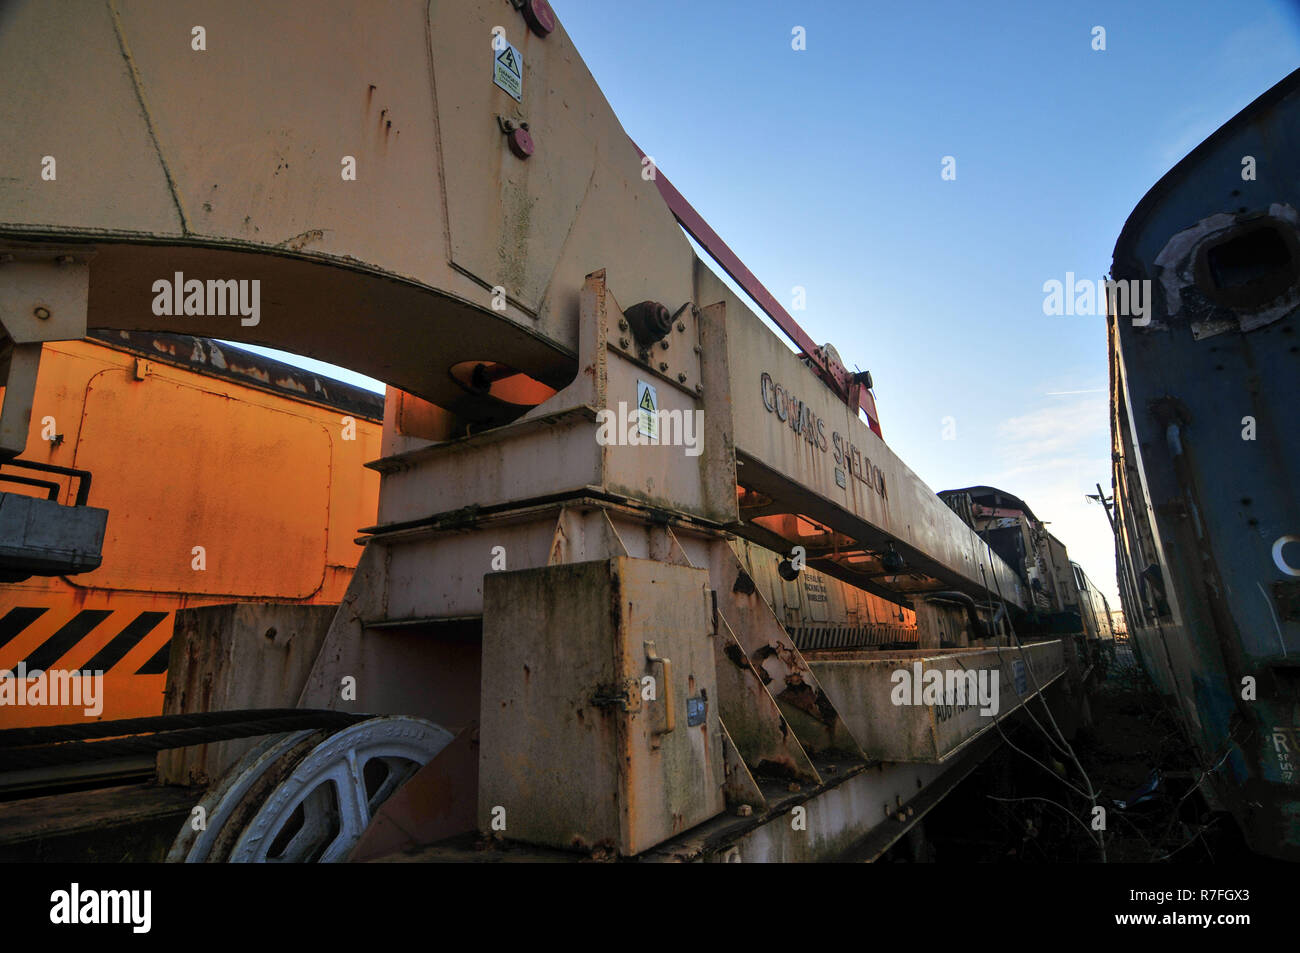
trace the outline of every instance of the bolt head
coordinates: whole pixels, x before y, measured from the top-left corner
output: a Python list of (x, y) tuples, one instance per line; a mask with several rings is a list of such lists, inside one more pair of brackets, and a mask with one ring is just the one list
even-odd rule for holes
[(619, 346), (625, 349), (629, 347), (630, 343), (629, 339), (625, 337), (619, 337)]
[(669, 342), (666, 338), (660, 341), (661, 350), (662, 349), (666, 350), (670, 347)]
[(660, 371), (667, 372), (669, 365), (665, 362), (659, 362), (659, 367)]
[(686, 329), (684, 322), (679, 321), (676, 326), (678, 332), (684, 332)]
[(629, 324), (625, 318), (619, 318), (618, 325), (619, 329), (624, 331), (628, 330)]
[(678, 379), (680, 383), (685, 383), (687, 379), (687, 375), (683, 372), (678, 374)]
[(44, 306), (35, 308), (33, 313), (36, 318), (40, 320), (48, 320), (51, 316), (51, 312), (46, 308)]
[(741, 804), (736, 807), (735, 812), (738, 817), (747, 817), (753, 814), (752, 806), (748, 804)]

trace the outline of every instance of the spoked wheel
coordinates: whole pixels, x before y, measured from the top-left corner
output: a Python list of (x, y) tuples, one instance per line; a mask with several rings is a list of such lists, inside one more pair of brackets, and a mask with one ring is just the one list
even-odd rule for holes
[(360, 838), (377, 808), (402, 784), (450, 743), (454, 735), (434, 723), (405, 716), (379, 716), (337, 731), (300, 731), (266, 738), (227, 773), (202, 801), (207, 829), (195, 831), (191, 820), (186, 822), (167, 857), (169, 861), (200, 862), (334, 862), (344, 860)]

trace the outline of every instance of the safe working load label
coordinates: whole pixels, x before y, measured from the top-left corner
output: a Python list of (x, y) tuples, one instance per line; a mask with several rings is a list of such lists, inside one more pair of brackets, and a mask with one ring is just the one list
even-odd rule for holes
[(643, 381), (637, 380), (637, 422), (638, 434), (647, 436), (653, 440), (658, 440), (658, 414), (657, 395), (655, 387)]
[(512, 45), (505, 43), (501, 50), (494, 50), (494, 83), (518, 101), (522, 102), (523, 63), (521, 53)]

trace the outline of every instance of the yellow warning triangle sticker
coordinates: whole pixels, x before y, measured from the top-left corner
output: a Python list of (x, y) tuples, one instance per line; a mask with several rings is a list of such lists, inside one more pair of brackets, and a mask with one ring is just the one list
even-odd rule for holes
[(508, 69), (517, 75), (521, 72), (512, 48), (508, 46), (498, 55), (498, 60)]
[(656, 409), (653, 400), (652, 393), (648, 388), (644, 392), (639, 405), (639, 409), (653, 413)]

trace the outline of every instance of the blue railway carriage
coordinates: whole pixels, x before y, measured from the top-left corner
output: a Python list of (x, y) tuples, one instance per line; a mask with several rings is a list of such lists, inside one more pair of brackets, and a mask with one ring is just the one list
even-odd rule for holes
[(1298, 70), (1229, 121), (1160, 180), (1129, 217), (1115, 247), (1109, 298), (1112, 456), (1118, 574), (1126, 623), (1141, 662), (1162, 692), (1169, 696), (1200, 753), (1211, 801), (1234, 816), (1255, 851), (1300, 859), (1300, 504), (1300, 429), (1295, 421), (1300, 398), (1300, 79)]

